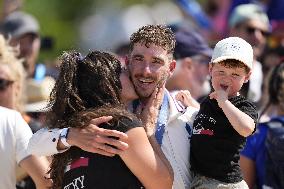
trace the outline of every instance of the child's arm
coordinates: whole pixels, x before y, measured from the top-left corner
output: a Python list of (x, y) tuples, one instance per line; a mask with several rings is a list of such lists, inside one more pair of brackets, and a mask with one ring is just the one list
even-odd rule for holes
[(228, 99), (228, 93), (229, 87), (226, 91), (222, 90), (223, 89), (215, 91), (210, 94), (210, 98), (213, 99), (213, 98), (217, 100), (219, 106), (223, 111), (226, 116), (233, 127), (239, 134), (245, 137), (251, 135), (254, 130), (255, 126), (254, 120), (248, 115), (240, 110), (231, 103)]
[(200, 104), (193, 98), (188, 90), (182, 90), (178, 92), (175, 96), (176, 100), (180, 101), (181, 102), (183, 106), (187, 107), (190, 106), (194, 107), (198, 109), (200, 108)]

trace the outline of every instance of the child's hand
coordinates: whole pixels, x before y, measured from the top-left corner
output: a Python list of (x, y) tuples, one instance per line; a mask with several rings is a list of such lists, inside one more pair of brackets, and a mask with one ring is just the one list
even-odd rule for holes
[(186, 107), (191, 106), (199, 109), (200, 107), (199, 103), (193, 98), (188, 90), (182, 90), (178, 92), (175, 96), (176, 100), (180, 101), (183, 105), (184, 106)]
[(227, 99), (228, 101), (228, 93), (230, 88), (229, 86), (226, 90), (222, 89), (222, 88), (217, 90), (213, 92), (209, 95), (210, 99), (216, 99), (220, 107), (220, 103), (225, 102)]

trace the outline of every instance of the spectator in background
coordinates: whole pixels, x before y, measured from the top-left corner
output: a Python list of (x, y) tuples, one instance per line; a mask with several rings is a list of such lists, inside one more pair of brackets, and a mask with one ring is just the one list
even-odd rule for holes
[(19, 11), (15, 11), (6, 16), (4, 20), (0, 25), (0, 32), (7, 38), (11, 38), (10, 42), (13, 47), (19, 45), (20, 51), (19, 58), (23, 58), (24, 60), (23, 64), (29, 78), (33, 78), (37, 80), (40, 80), (44, 78), (46, 71), (45, 65), (41, 64), (36, 64), (41, 45), (41, 41), (39, 33), (40, 28), (37, 20), (31, 15), (24, 12)]
[(31, 78), (27, 79), (26, 88), (26, 93), (27, 101), (25, 107), (24, 105), (24, 109), (26, 113), (25, 119), (29, 124), (34, 134), (38, 129), (45, 127), (45, 113), (51, 91), (55, 84), (55, 80), (51, 77), (47, 76), (43, 80), (39, 81), (36, 80)]
[[(264, 188), (264, 184), (272, 184), (266, 182), (268, 178), (270, 178), (271, 169), (268, 173), (267, 168), (272, 166), (280, 168), (282, 172), (275, 172), (273, 178), (277, 180), (278, 178), (278, 183), (282, 182), (283, 183), (283, 149), (278, 149), (283, 147), (283, 143), (277, 143), (279, 146), (276, 148), (269, 148), (265, 146), (266, 141), (268, 136), (268, 132), (270, 129), (269, 125), (276, 127), (280, 122), (280, 127), (283, 131), (278, 133), (283, 133), (284, 118), (284, 62), (276, 66), (271, 73), (269, 79), (268, 89), (269, 93), (268, 95), (269, 99), (267, 107), (273, 106), (276, 111), (276, 114), (267, 116), (270, 118), (267, 122), (260, 123), (257, 127), (255, 134), (249, 137), (248, 137), (246, 145), (244, 149), (241, 153), (240, 163), (245, 180), (250, 188), (255, 188), (260, 189)], [(268, 160), (268, 152), (272, 152), (272, 156), (274, 160), (278, 160), (282, 161), (282, 163), (277, 162), (271, 163), (273, 162), (266, 163)], [(274, 138), (274, 142), (278, 142), (280, 135)], [(264, 111), (264, 115), (265, 114), (270, 112)], [(282, 184), (282, 187), (273, 187), (278, 188), (283, 188)], [(283, 134), (281, 136), (283, 139)], [(277, 156), (280, 154), (282, 156)]]
[(16, 58), (17, 53), (16, 49), (8, 45), (3, 36), (1, 34), (0, 36), (0, 105), (0, 130), (1, 128), (0, 135), (0, 165), (1, 169), (0, 174), (0, 188), (15, 188), (16, 182), (16, 165), (20, 165), (33, 179), (39, 188), (47, 188), (48, 182), (44, 177), (48, 167), (48, 163), (46, 159), (36, 157), (27, 152), (27, 145), (32, 133), (30, 129), (19, 113), (6, 109), (7, 108), (22, 111), (22, 91), (25, 72), (21, 60)]
[(269, 73), (270, 75), (272, 69), (281, 63), (284, 59), (284, 46), (278, 45), (280, 46), (274, 47), (269, 46), (271, 45), (267, 45), (265, 49), (261, 58), (263, 74), (263, 84), (262, 91), (263, 91), (260, 102), (259, 101), (260, 108), (259, 106), (260, 112), (264, 112), (265, 109), (265, 113), (264, 115), (260, 117), (259, 122), (264, 122), (269, 120), (271, 116), (276, 114), (276, 103), (275, 105), (271, 104), (267, 107), (266, 107), (269, 97), (268, 93), (269, 77)]
[(284, 46), (280, 45), (279, 45), (275, 47), (271, 47), (268, 45), (267, 45), (261, 57), (262, 66), (263, 70), (264, 78), (264, 81), (268, 74), (271, 70), (272, 69), (279, 64), (280, 64), (281, 60), (284, 59)]
[(251, 77), (249, 82), (243, 86), (242, 91), (241, 89), (241, 94), (247, 97), (254, 102), (258, 102), (260, 100), (262, 92), (263, 75), (261, 63), (258, 60), (262, 54), (267, 41), (267, 39), (270, 30), (270, 26), (268, 18), (266, 14), (262, 9), (262, 8), (257, 5), (253, 4), (244, 4), (236, 7), (233, 11), (229, 19), (229, 23), (230, 31), (229, 35), (243, 38), (245, 40), (250, 43), (253, 48), (254, 54), (254, 58), (253, 69)]
[(245, 4), (254, 3), (260, 5), (266, 11), (270, 21), (280, 21), (284, 19), (284, 14), (283, 9), (284, 11), (284, 5), (282, 0), (232, 0), (231, 3), (230, 11), (234, 9), (237, 6), (241, 4)]
[(190, 90), (191, 95), (194, 99), (199, 100), (210, 92), (210, 86), (208, 76), (209, 78), (208, 66), (212, 54), (212, 50), (207, 43), (197, 31), (186, 27), (181, 27), (175, 32), (176, 40), (176, 46), (174, 52), (174, 56), (177, 62), (176, 67), (174, 71), (172, 76), (167, 80), (166, 87), (171, 93), (178, 90)]
[(15, 57), (18, 53), (18, 51), (10, 46), (9, 46), (8, 42), (6, 42), (4, 38), (1, 34), (0, 37), (0, 80), (1, 78), (0, 83), (1, 84), (0, 91), (0, 106), (2, 106), (10, 109), (14, 109), (22, 113), (23, 113), (24, 98), (23, 94), (24, 88), (25, 73), (24, 69), (22, 65), (22, 61), (18, 59)]
[[(31, 128), (34, 133), (36, 131), (41, 128), (39, 127), (40, 123), (39, 121), (29, 116), (25, 113), (25, 109), (24, 107), (26, 98), (25, 91), (25, 83), (26, 73), (23, 66), (22, 61), (14, 57), (18, 55), (18, 50), (9, 46), (5, 42), (4, 36), (0, 35), (1, 37), (0, 51), (2, 56), (0, 56), (0, 77), (2, 80), (3, 90), (0, 91), (0, 106), (1, 106), (16, 110), (21, 113), (24, 119), (28, 124)], [(17, 171), (18, 175), (17, 180), (19, 181), (28, 175), (19, 169)], [(32, 186), (32, 180), (28, 177), (25, 182), (26, 184), (31, 183)], [(21, 186), (26, 185), (21, 180)]]
[(43, 189), (45, 188), (47, 189), (51, 184), (51, 180), (44, 178), (49, 176), (46, 173), (48, 169), (48, 163), (46, 159), (40, 158), (30, 154), (27, 151), (27, 147), (29, 139), (32, 135), (32, 133), (29, 127), (23, 119), (20, 114), (13, 110), (5, 108), (0, 106), (0, 144), (0, 165), (1, 169), (0, 174), (0, 188), (10, 189), (15, 188), (16, 184), (16, 166), (18, 165), (24, 169), (31, 176), (35, 183), (37, 188)]

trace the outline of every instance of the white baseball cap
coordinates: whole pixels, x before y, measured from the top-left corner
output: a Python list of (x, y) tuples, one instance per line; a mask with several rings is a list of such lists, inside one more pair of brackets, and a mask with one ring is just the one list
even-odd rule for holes
[(229, 37), (219, 41), (215, 46), (212, 56), (211, 63), (217, 63), (227, 59), (234, 59), (239, 61), (243, 63), (251, 69), (252, 69), (253, 65), (253, 50), (251, 45), (247, 42), (241, 38), (237, 37)]

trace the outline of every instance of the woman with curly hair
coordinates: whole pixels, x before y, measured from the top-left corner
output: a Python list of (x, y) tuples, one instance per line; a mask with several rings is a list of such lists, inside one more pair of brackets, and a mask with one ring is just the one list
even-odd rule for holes
[[(61, 58), (60, 72), (59, 77), (51, 94), (50, 105), (50, 110), (48, 118), (50, 129), (55, 128), (73, 127), (81, 128), (88, 124), (92, 119), (104, 116), (111, 116), (112, 118), (109, 122), (101, 124), (100, 127), (107, 129), (112, 129), (124, 132), (128, 135), (127, 141), (129, 148), (118, 155), (111, 157), (84, 151), (74, 146), (62, 153), (53, 156), (50, 173), (54, 184), (53, 188), (98, 188), (108, 189), (112, 188), (121, 189), (129, 188), (133, 189), (148, 188), (152, 189), (163, 188), (171, 188), (173, 179), (171, 173), (171, 169), (160, 156), (155, 153), (148, 139), (145, 131), (140, 120), (134, 115), (126, 110), (125, 106), (137, 97), (135, 92), (119, 61), (112, 54), (96, 51), (88, 53), (83, 59), (79, 53), (75, 52), (64, 53)], [(153, 104), (158, 104), (156, 97), (161, 98), (160, 92), (157, 91), (152, 98)], [(149, 112), (150, 116), (157, 117), (158, 112)], [(152, 124), (148, 122), (143, 124)]]

